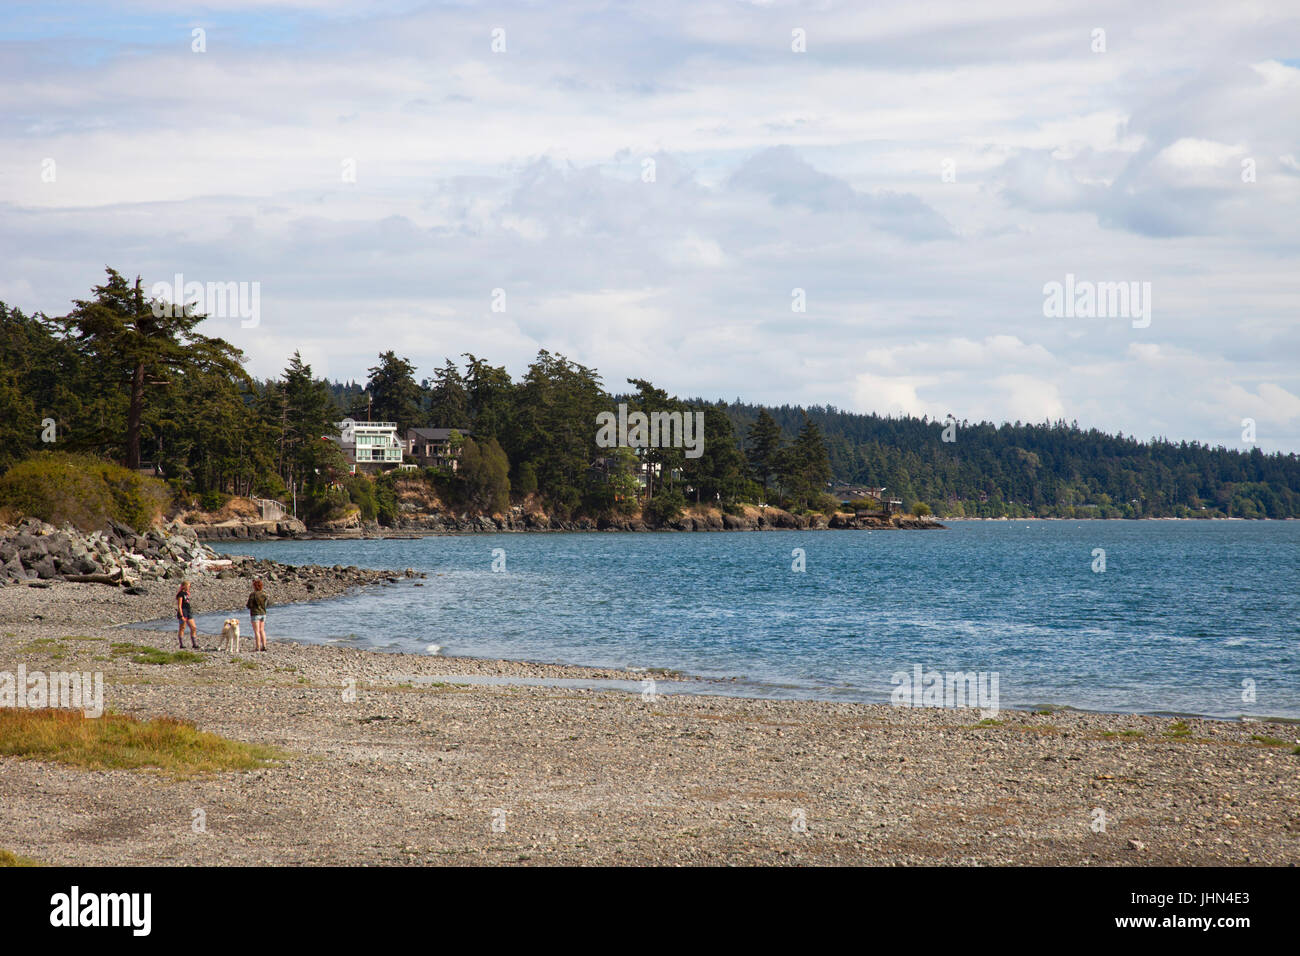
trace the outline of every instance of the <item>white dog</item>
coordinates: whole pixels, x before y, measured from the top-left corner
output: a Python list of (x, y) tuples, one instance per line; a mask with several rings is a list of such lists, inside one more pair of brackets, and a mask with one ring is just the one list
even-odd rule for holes
[(221, 636), (224, 650), (229, 653), (238, 655), (240, 646), (240, 627), (237, 619), (232, 618), (226, 620), (223, 625)]

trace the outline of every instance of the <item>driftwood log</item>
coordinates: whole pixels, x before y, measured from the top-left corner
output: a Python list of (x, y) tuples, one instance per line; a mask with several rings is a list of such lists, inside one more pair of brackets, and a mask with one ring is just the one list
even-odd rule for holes
[(69, 582), (96, 583), (114, 586), (120, 586), (125, 582), (121, 571), (113, 574), (100, 573), (92, 574), (70, 574), (64, 575), (64, 579)]

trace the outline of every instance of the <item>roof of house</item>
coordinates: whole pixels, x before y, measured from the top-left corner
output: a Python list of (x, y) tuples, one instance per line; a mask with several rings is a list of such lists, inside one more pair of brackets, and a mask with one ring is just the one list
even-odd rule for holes
[(462, 436), (468, 436), (472, 433), (466, 429), (438, 428), (413, 428), (408, 428), (408, 437), (413, 437), (420, 440), (435, 441), (447, 440), (454, 430)]

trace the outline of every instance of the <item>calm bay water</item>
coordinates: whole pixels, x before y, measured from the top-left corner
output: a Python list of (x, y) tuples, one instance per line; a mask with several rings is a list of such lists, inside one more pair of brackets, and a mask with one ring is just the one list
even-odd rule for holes
[[(405, 540), (275, 542), (231, 545), (226, 550), (289, 562), (423, 570), (430, 575), (422, 588), (403, 583), (325, 602), (271, 607), (267, 635), (311, 642), (341, 641), (369, 649), (424, 652), (431, 643), (455, 655), (622, 667), (664, 667), (700, 676), (745, 678), (731, 693), (881, 702), (889, 700), (892, 673), (918, 665), (943, 671), (997, 671), (1002, 706), (1066, 705), (1090, 710), (1186, 713), (1228, 717), (1247, 714), (1300, 718), (1300, 522), (954, 522), (947, 531), (465, 535)], [(223, 613), (199, 619), (205, 633), (218, 631)], [(795, 547), (806, 553), (806, 572), (791, 571)], [(1095, 548), (1105, 548), (1106, 572), (1092, 571)], [(493, 549), (505, 549), (505, 572), (492, 571)], [(1243, 680), (1254, 680), (1256, 701), (1243, 701)]]

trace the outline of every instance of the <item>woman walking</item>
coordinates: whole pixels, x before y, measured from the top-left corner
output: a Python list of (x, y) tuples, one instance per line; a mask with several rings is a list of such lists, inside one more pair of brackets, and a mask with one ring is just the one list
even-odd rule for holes
[(176, 607), (176, 614), (178, 621), (178, 644), (183, 650), (184, 646), (184, 631), (187, 623), (191, 633), (191, 645), (194, 649), (198, 649), (196, 623), (193, 617), (191, 605), (191, 584), (187, 581), (183, 581), (175, 595)]
[(253, 590), (248, 599), (247, 606), (250, 612), (250, 618), (255, 640), (255, 651), (267, 651), (265, 629), (265, 623), (267, 600), (262, 579), (255, 579), (253, 583)]

